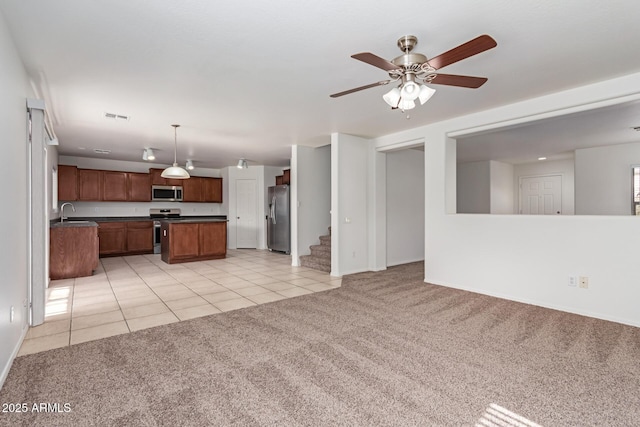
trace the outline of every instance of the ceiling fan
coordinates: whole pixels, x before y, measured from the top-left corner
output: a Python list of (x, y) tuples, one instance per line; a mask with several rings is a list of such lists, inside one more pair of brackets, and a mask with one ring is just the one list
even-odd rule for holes
[(351, 57), (384, 70), (388, 72), (390, 79), (355, 88), (330, 95), (330, 97), (335, 98), (369, 88), (386, 85), (392, 82), (400, 82), (399, 86), (386, 93), (382, 98), (394, 109), (408, 110), (415, 107), (416, 98), (423, 104), (432, 96), (435, 90), (419, 82), (430, 84), (437, 84), (471, 88), (478, 88), (486, 82), (488, 78), (437, 73), (441, 68), (498, 46), (496, 41), (488, 35), (482, 35), (431, 59), (422, 54), (412, 52), (418, 41), (417, 37), (410, 35), (399, 38), (397, 44), (403, 54), (390, 61), (368, 52), (355, 54)]

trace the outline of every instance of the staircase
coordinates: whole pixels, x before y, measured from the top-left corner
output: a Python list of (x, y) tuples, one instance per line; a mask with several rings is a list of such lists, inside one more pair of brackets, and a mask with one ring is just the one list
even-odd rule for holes
[(319, 237), (320, 241), (320, 245), (314, 245), (310, 246), (311, 254), (300, 256), (300, 262), (302, 266), (326, 272), (331, 272), (331, 227), (329, 227), (329, 235), (321, 236)]

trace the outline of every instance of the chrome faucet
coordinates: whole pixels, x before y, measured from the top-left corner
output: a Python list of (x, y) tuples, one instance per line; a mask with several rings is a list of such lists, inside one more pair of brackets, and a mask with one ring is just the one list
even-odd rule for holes
[(61, 217), (61, 221), (59, 222), (63, 222), (63, 221), (68, 218), (64, 216), (64, 208), (66, 205), (70, 205), (72, 209), (73, 212), (75, 212), (75, 208), (72, 203), (68, 202), (66, 202), (62, 204), (60, 209)]

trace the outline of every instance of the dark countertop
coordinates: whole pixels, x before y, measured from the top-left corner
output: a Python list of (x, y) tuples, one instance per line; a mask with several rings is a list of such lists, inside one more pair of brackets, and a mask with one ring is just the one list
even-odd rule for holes
[(63, 222), (54, 222), (50, 224), (50, 228), (60, 228), (81, 227), (98, 227), (98, 223), (94, 221), (84, 220), (68, 219)]
[[(69, 222), (79, 221), (84, 221), (94, 222), (94, 227), (96, 222), (119, 222), (163, 220), (162, 218), (152, 218), (149, 216), (128, 216), (126, 217), (69, 217), (61, 224), (65, 224)], [(187, 221), (191, 222), (200, 221), (227, 221), (227, 215), (204, 215), (202, 216), (182, 216), (179, 218), (173, 219), (169, 219), (169, 221)], [(51, 221), (51, 227), (58, 227), (62, 225), (54, 225), (56, 224), (60, 224), (59, 218)], [(80, 224), (79, 222), (75, 224)]]
[(183, 217), (179, 219), (167, 219), (159, 220), (163, 223), (198, 223), (219, 222), (227, 222), (227, 219), (218, 218), (208, 217)]

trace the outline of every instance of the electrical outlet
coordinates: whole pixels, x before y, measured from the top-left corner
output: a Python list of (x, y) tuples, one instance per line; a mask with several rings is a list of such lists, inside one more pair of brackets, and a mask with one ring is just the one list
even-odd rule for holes
[(580, 276), (579, 279), (579, 286), (580, 288), (587, 289), (589, 286), (589, 278), (586, 276)]
[(570, 276), (568, 279), (568, 286), (572, 287), (576, 287), (577, 285), (577, 277), (574, 276)]

